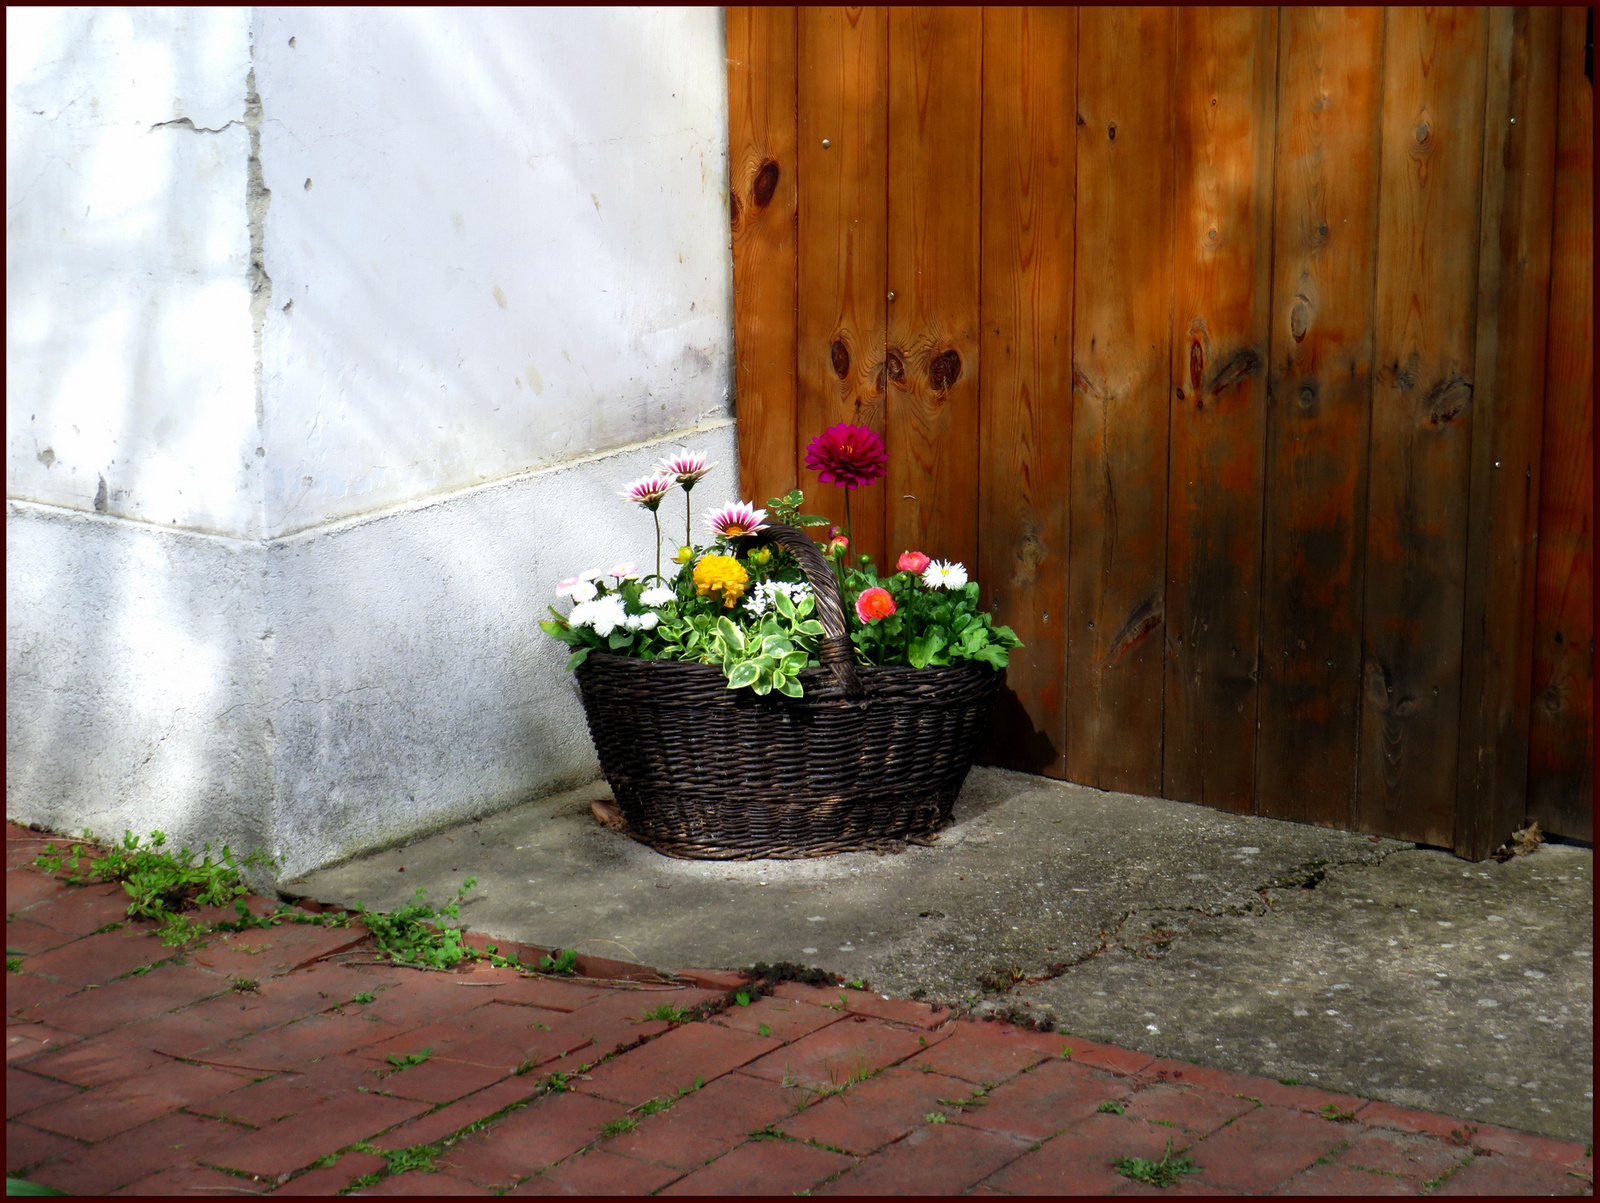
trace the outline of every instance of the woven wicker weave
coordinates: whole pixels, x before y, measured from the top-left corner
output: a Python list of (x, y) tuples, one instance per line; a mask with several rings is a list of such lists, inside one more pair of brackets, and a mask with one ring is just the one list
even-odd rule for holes
[(593, 653), (576, 670), (590, 730), (604, 772), (633, 837), (669, 855), (695, 859), (801, 858), (926, 841), (947, 822), (1005, 673), (974, 664), (921, 669), (856, 665), (833, 572), (804, 532), (774, 523), (767, 536), (795, 552), (816, 595), (825, 667), (802, 671), (803, 698), (755, 695), (748, 689), (730, 690), (718, 665), (655, 661)]

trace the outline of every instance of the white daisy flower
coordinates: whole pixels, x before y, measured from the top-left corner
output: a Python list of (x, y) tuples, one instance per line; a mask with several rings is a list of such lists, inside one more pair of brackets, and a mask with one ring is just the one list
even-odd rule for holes
[(754, 615), (760, 616), (772, 607), (775, 594), (780, 592), (789, 597), (791, 601), (797, 604), (803, 599), (813, 595), (810, 586), (803, 582), (795, 583), (767, 580), (756, 585), (746, 597), (743, 604)]
[(589, 603), (591, 611), (588, 623), (599, 636), (608, 636), (618, 627), (626, 623), (627, 616), (622, 599), (614, 594)]
[(659, 622), (659, 615), (652, 611), (648, 611), (642, 614), (626, 616), (625, 625), (628, 630), (643, 630), (647, 631), (655, 628)]
[(665, 586), (658, 585), (642, 591), (640, 595), (640, 600), (645, 606), (657, 607), (665, 604), (675, 599), (676, 595), (672, 589)]
[(575, 577), (564, 580), (558, 584), (556, 592), (560, 596), (569, 596), (576, 603), (588, 602), (596, 597), (598, 591), (596, 587), (591, 581)]
[(586, 601), (574, 606), (568, 617), (569, 626), (576, 628), (591, 625), (596, 602)]
[(587, 569), (577, 575), (581, 579), (591, 581), (601, 581), (608, 575), (600, 569)]
[(922, 582), (928, 589), (941, 588), (952, 590), (963, 588), (966, 584), (968, 579), (966, 570), (961, 563), (933, 560), (922, 572)]
[(613, 566), (608, 575), (618, 580), (635, 579), (639, 576), (639, 568), (633, 561), (626, 561)]

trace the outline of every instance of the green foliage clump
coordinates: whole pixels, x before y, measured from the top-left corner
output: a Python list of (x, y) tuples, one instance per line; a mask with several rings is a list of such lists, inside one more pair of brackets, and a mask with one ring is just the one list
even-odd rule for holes
[(1134, 1157), (1119, 1157), (1112, 1162), (1113, 1168), (1124, 1177), (1155, 1187), (1164, 1188), (1176, 1184), (1181, 1176), (1199, 1173), (1201, 1169), (1192, 1159), (1185, 1155), (1174, 1158), (1172, 1154), (1172, 1143), (1169, 1137), (1162, 1159), (1156, 1161)]

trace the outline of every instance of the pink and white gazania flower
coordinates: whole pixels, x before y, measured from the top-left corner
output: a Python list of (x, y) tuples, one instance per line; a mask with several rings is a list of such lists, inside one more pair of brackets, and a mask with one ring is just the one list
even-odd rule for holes
[(559, 582), (556, 591), (558, 596), (570, 596), (574, 602), (580, 604), (594, 599), (598, 591), (596, 587), (590, 580), (579, 577), (570, 577)]
[(652, 474), (627, 485), (620, 494), (625, 499), (644, 506), (647, 510), (656, 511), (663, 498), (678, 484), (673, 478), (658, 474)]
[(624, 561), (614, 566), (608, 575), (618, 580), (636, 579), (639, 575), (638, 565), (631, 561)]
[(766, 512), (761, 509), (754, 509), (748, 503), (740, 501), (727, 504), (721, 508), (708, 511), (705, 519), (715, 535), (724, 538), (733, 538), (750, 535), (765, 529)]
[(923, 584), (929, 589), (940, 588), (951, 590), (963, 588), (967, 583), (967, 573), (962, 563), (934, 560), (929, 563), (922, 573)]
[(675, 478), (677, 483), (687, 491), (692, 489), (710, 470), (714, 465), (708, 464), (703, 454), (684, 452), (663, 459), (657, 469), (659, 474)]

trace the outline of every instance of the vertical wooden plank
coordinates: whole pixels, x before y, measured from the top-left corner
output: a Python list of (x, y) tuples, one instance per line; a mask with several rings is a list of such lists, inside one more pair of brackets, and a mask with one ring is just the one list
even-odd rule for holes
[[(800, 182), (797, 454), (801, 457), (800, 476), (810, 510), (844, 523), (844, 497), (841, 488), (822, 484), (803, 465), (804, 448), (823, 428), (846, 421), (886, 433), (884, 373), (887, 193), (887, 18), (884, 8), (800, 8), (799, 13), (799, 80)], [(860, 491), (851, 502), (856, 548), (881, 559), (884, 543), (884, 490), (881, 484)]]
[(1487, 18), (1487, 9), (1390, 6), (1386, 13), (1374, 347), (1376, 371), (1372, 402), (1364, 604), (1362, 713), (1356, 823), (1362, 829), (1439, 846), (1452, 843), (1460, 692), (1468, 475), (1473, 409), (1473, 362)]
[(979, 371), (978, 315), (982, 42), (980, 7), (892, 7), (889, 11), (889, 287), (887, 368), (891, 457), (886, 495), (889, 556), (914, 547), (934, 557), (976, 565)]
[(1593, 88), (1583, 69), (1588, 8), (1572, 5), (1562, 10), (1558, 96), (1557, 147), (1545, 406), (1540, 494), (1530, 743), (1529, 814), (1547, 831), (1583, 840), (1593, 840), (1594, 701), (1593, 490)]
[(1378, 168), (1377, 135), (1383, 60), (1382, 9), (1284, 8), (1281, 14), (1274, 274), (1264, 532), (1256, 803), (1257, 813), (1325, 825), (1348, 826), (1353, 816), (1359, 680), (1365, 481), (1372, 357), (1372, 301)]
[(1065, 770), (1066, 587), (1070, 433), (1077, 11), (1070, 7), (994, 7), (983, 10), (981, 359), (978, 574), (985, 591), (981, 602), (1022, 637), (1025, 646), (1011, 655), (1007, 696), (999, 703), (987, 758), (1010, 767), (1059, 777)]
[(1081, 13), (1077, 119), (1078, 187), (1073, 348), (1074, 400), (1071, 451), (1067, 775), (1096, 787), (1154, 794), (1161, 790), (1169, 370), (1172, 220), (1172, 79), (1176, 18), (1171, 8), (1082, 8)]
[(1461, 725), (1454, 848), (1462, 856), (1478, 860), (1490, 854), (1525, 818), (1541, 436), (1547, 339), (1560, 9), (1519, 7), (1491, 9), (1485, 127), (1473, 434), (1468, 532)]
[(1271, 301), (1272, 190), (1276, 111), (1277, 11), (1272, 8), (1184, 7), (1178, 13), (1175, 125), (1171, 443), (1169, 495), (1163, 795), (1248, 813), (1253, 799), (1263, 470), (1266, 415), (1266, 362)]
[(788, 492), (796, 483), (796, 404), (795, 359), (797, 274), (796, 15), (794, 7), (729, 7), (726, 12), (730, 137), (730, 214), (734, 276), (735, 376), (741, 494), (760, 505), (766, 498)]

